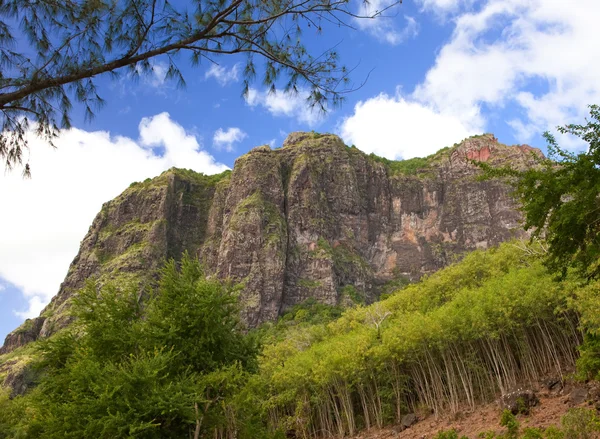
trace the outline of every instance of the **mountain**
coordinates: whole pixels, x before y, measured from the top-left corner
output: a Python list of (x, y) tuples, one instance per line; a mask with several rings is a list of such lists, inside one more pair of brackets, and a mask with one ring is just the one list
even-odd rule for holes
[(133, 184), (118, 197), (104, 204), (88, 231), (59, 291), (39, 317), (28, 321), (7, 336), (0, 353), (5, 353), (41, 337), (47, 337), (69, 323), (68, 310), (70, 297), (92, 276), (102, 283), (111, 279), (138, 283), (141, 287), (153, 282), (165, 259), (178, 258), (185, 251), (200, 257), (208, 275), (231, 280), (239, 285), (243, 320), (251, 327), (276, 318), (288, 309), (312, 297), (326, 305), (375, 301), (388, 282), (415, 279), (448, 265), (472, 249), (485, 248), (524, 234), (518, 227), (521, 217), (509, 194), (509, 186), (497, 180), (479, 181), (477, 177), (480, 172), (471, 160), (488, 162), (493, 166), (509, 165), (520, 168), (532, 165), (540, 150), (526, 146), (505, 146), (490, 134), (472, 137), (428, 157), (401, 161), (390, 161), (347, 146), (336, 135), (298, 132), (289, 135), (280, 149), (259, 146), (237, 159), (233, 170), (211, 177), (181, 169), (172, 169), (155, 178)]

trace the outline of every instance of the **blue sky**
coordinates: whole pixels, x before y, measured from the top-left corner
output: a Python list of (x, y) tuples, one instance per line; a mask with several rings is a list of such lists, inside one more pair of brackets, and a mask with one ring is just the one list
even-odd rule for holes
[[(182, 57), (179, 64), (188, 85), (182, 90), (164, 79), (165, 61), (154, 59), (154, 74), (134, 82), (124, 75), (120, 80), (98, 79), (99, 93), (108, 103), (91, 123), (84, 123), (81, 112), (74, 112), (74, 129), (62, 133), (55, 151), (32, 136), (29, 156), (34, 178), (23, 181), (17, 172), (0, 176), (0, 202), (4, 209), (0, 219), (0, 338), (4, 336), (26, 318), (37, 314), (56, 292), (96, 213), (104, 202), (116, 196), (132, 182), (155, 176), (173, 165), (212, 174), (233, 166), (236, 157), (261, 144), (280, 146), (289, 131), (308, 130), (336, 133), (362, 150), (397, 159), (428, 155), (469, 135), (491, 131), (505, 144), (525, 143), (544, 148), (540, 133), (563, 123), (584, 121), (587, 104), (600, 103), (600, 52), (596, 32), (600, 4), (594, 0), (559, 1), (546, 0), (405, 0), (404, 4), (387, 12), (386, 17), (354, 24), (355, 29), (326, 29), (320, 37), (307, 30), (303, 42), (316, 52), (336, 45), (343, 63), (354, 70), (351, 78), (356, 86), (368, 77), (366, 84), (347, 96), (345, 104), (322, 115), (307, 108), (302, 90), (297, 96), (266, 93), (260, 82), (254, 85), (247, 99), (241, 98), (243, 58), (224, 57), (191, 69)], [(583, 147), (573, 139), (559, 138), (563, 145), (573, 149)], [(391, 0), (371, 0), (371, 9), (385, 7)]]

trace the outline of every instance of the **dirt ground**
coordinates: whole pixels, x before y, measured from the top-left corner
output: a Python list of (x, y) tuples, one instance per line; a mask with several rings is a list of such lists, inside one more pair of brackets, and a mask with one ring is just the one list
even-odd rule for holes
[[(433, 439), (439, 431), (454, 429), (461, 435), (466, 436), (470, 439), (476, 439), (479, 433), (487, 431), (494, 431), (501, 434), (506, 431), (499, 424), (502, 411), (497, 402), (478, 407), (474, 412), (463, 412), (456, 414), (436, 417), (432, 415), (419, 421), (411, 427), (400, 432), (396, 428), (392, 427), (380, 430), (372, 429), (354, 437), (357, 439)], [(529, 415), (518, 415), (517, 417), (522, 429), (528, 427), (538, 427), (559, 426), (561, 417), (572, 407), (594, 407), (595, 403), (589, 396), (582, 402), (575, 401), (573, 396), (576, 389), (584, 389), (588, 391), (588, 395), (597, 394), (598, 384), (591, 385), (566, 385), (561, 389), (554, 392), (550, 391), (538, 390), (536, 393), (539, 399), (539, 404), (531, 409)]]

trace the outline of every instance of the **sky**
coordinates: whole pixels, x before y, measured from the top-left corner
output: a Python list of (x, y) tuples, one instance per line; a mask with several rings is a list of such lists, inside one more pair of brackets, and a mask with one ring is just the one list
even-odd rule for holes
[[(528, 144), (545, 149), (540, 133), (566, 123), (583, 122), (590, 104), (600, 103), (600, 46), (597, 42), (597, 22), (600, 17), (600, 3), (596, 0), (406, 0), (377, 19), (351, 22), (353, 28), (327, 29), (319, 35), (308, 29), (303, 37), (309, 49), (318, 51), (335, 46), (343, 63), (350, 68), (353, 87), (342, 106), (321, 113), (306, 105), (307, 89), (300, 89), (298, 94), (268, 93), (259, 80), (242, 98), (243, 58), (225, 57), (193, 67), (178, 61), (187, 84), (183, 90), (165, 79), (166, 63), (160, 59), (153, 60), (153, 74), (135, 81), (125, 75), (116, 80), (100, 77), (97, 90), (108, 103), (91, 122), (84, 122), (83, 113), (74, 111), (74, 128), (62, 132), (54, 149), (32, 135), (26, 156), (32, 167), (33, 178), (24, 180), (18, 172), (4, 172), (0, 180), (0, 340), (26, 318), (36, 317), (56, 292), (101, 204), (117, 196), (133, 182), (152, 177), (173, 166), (211, 174), (233, 167), (236, 157), (263, 143), (278, 148), (290, 131), (312, 131), (336, 133), (349, 145), (395, 160), (425, 156), (474, 134), (492, 132), (503, 144)], [(575, 139), (558, 136), (559, 143), (573, 151), (585, 147)], [(369, 0), (372, 10), (384, 9), (392, 0)], [(356, 12), (360, 12), (360, 0), (353, 0)]]

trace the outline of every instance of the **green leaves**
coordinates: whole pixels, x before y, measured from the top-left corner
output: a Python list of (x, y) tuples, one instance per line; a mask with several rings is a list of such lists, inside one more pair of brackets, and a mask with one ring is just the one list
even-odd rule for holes
[(402, 418), (397, 414), (424, 404), (435, 411), (454, 410), (459, 406), (487, 400), (498, 392), (514, 386), (519, 380), (532, 379), (549, 369), (560, 368), (561, 361), (573, 365), (578, 336), (573, 330), (576, 320), (567, 303), (578, 283), (557, 283), (542, 265), (537, 243), (528, 248), (519, 242), (511, 242), (492, 250), (470, 253), (463, 261), (438, 272), (419, 283), (407, 286), (384, 300), (369, 306), (348, 309), (338, 320), (325, 324), (288, 330), (284, 338), (264, 348), (260, 369), (262, 380), (270, 386), (266, 405), (279, 426), (295, 425), (299, 430), (297, 405), (307, 397), (311, 400), (301, 407), (312, 423), (302, 427), (304, 433), (325, 429), (348, 434), (356, 425), (366, 427), (368, 422), (385, 423)]
[[(206, 280), (198, 261), (185, 254), (180, 263), (169, 261), (161, 272), (159, 286), (156, 291), (140, 291), (137, 285), (105, 285), (101, 287), (91, 280), (73, 302), (73, 312), (77, 319), (71, 327), (40, 343), (38, 349), (42, 359), (36, 366), (43, 376), (39, 384), (31, 393), (12, 402), (5, 402), (0, 394), (0, 408), (6, 406), (9, 414), (0, 416), (0, 436), (8, 429), (23, 432), (21, 437), (72, 438), (174, 438), (187, 437), (197, 429), (205, 434), (237, 428), (236, 423), (248, 418), (248, 435), (244, 436), (245, 428), (240, 429), (239, 438), (262, 437), (264, 424), (257, 416), (259, 404), (243, 393), (255, 360), (256, 350), (254, 340), (242, 334), (238, 319), (237, 299), (232, 288), (214, 280)], [(25, 410), (29, 412), (29, 416), (19, 416)]]
[(515, 189), (514, 194), (521, 204), (525, 219), (524, 227), (532, 232), (534, 237), (544, 237), (548, 245), (547, 266), (564, 278), (569, 268), (574, 267), (588, 279), (597, 278), (600, 274), (600, 178), (600, 106), (590, 105), (590, 118), (585, 125), (568, 125), (558, 128), (559, 133), (577, 136), (588, 144), (587, 152), (574, 153), (561, 149), (553, 135), (548, 133), (544, 135), (548, 143), (549, 159), (538, 159), (538, 167), (525, 170), (506, 169), (500, 172), (512, 178)]

